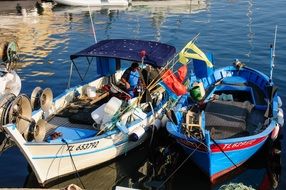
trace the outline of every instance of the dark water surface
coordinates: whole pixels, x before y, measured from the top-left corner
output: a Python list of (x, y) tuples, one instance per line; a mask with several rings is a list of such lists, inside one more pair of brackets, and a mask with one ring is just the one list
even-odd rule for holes
[[(283, 109), (285, 111), (286, 97), (286, 21), (286, 0), (266, 1), (244, 0), (210, 0), (205, 2), (201, 1), (200, 5), (190, 5), (190, 1), (174, 0), (172, 4), (166, 1), (144, 3), (136, 1), (132, 6), (120, 8), (91, 8), (92, 18), (94, 22), (97, 40), (116, 38), (127, 38), (160, 41), (174, 45), (178, 51), (190, 40), (199, 33), (197, 44), (203, 51), (214, 53), (216, 67), (230, 65), (236, 57), (248, 65), (268, 74), (270, 58), (269, 45), (273, 42), (275, 25), (278, 25), (274, 79), (279, 88), (279, 94), (284, 102)], [(22, 62), (19, 66), (18, 72), (22, 80), (22, 92), (30, 94), (36, 86), (52, 88), (55, 97), (66, 88), (70, 63), (68, 56), (94, 43), (94, 38), (88, 8), (61, 7), (57, 6), (52, 10), (46, 10), (39, 17), (29, 11), (26, 17), (5, 13), (0, 16), (0, 40), (13, 36), (17, 38), (21, 51)], [(216, 189), (221, 185), (231, 182), (240, 182), (258, 189), (265, 173), (266, 157), (263, 151), (248, 162), (243, 170), (214, 187), (209, 186), (207, 179), (193, 163), (189, 161), (180, 166), (187, 158), (176, 145), (169, 145), (173, 142), (167, 139), (150, 154), (149, 142), (144, 146), (133, 151), (113, 161), (80, 174), (82, 182), (87, 189), (111, 189), (116, 185), (144, 189), (158, 188), (165, 189)], [(29, 172), (27, 163), (18, 148), (14, 147), (3, 153), (0, 157), (0, 187), (38, 187), (33, 174)], [(75, 175), (70, 179), (58, 179), (48, 187), (55, 188), (60, 188), (72, 183), (82, 185)], [(282, 141), (282, 174), (280, 184), (280, 189), (286, 189), (285, 148), (285, 137)]]

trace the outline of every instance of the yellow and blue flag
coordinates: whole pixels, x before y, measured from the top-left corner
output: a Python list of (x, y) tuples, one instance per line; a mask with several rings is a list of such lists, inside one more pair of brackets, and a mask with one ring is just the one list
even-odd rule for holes
[[(207, 57), (204, 52), (199, 49), (194, 43), (195, 42), (191, 41), (180, 51), (179, 56), (179, 61), (183, 64), (187, 64), (189, 61), (189, 59), (196, 59), (204, 61), (207, 65), (207, 66), (212, 68), (213, 66), (213, 65), (209, 59)], [(188, 51), (193, 51), (192, 53)]]

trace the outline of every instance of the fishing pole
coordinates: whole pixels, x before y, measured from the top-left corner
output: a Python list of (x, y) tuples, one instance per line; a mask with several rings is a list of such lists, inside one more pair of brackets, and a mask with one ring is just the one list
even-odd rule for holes
[(265, 113), (265, 117), (268, 117), (272, 115), (272, 111), (271, 110), (273, 101), (273, 97), (276, 91), (277, 91), (277, 86), (276, 88), (273, 84), (273, 77), (274, 63), (275, 56), (276, 42), (277, 30), (278, 26), (276, 24), (274, 36), (274, 40), (273, 45), (270, 45), (270, 68), (269, 85), (268, 84), (267, 88), (269, 99), (267, 102), (268, 106), (267, 105), (267, 109)]
[(273, 84), (272, 85), (273, 81), (272, 83), (273, 77), (273, 71), (275, 64), (274, 66), (275, 54), (276, 44), (277, 30), (278, 26), (276, 24), (274, 36), (274, 40), (273, 45), (270, 46), (270, 52), (271, 50), (270, 54), (271, 58), (270, 63), (270, 74), (269, 81), (272, 86)]

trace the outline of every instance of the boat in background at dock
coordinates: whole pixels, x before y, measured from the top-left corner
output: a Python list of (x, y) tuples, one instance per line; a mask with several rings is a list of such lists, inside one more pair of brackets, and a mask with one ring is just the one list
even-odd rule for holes
[(64, 5), (75, 6), (128, 6), (131, 0), (54, 0), (56, 3)]

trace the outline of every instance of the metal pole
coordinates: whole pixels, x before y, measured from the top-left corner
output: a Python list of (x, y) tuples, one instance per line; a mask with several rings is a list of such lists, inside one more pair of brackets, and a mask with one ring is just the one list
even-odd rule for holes
[(73, 69), (73, 63), (71, 60), (71, 63), (70, 70), (68, 83), (67, 88), (70, 88), (71, 80), (72, 73)]

